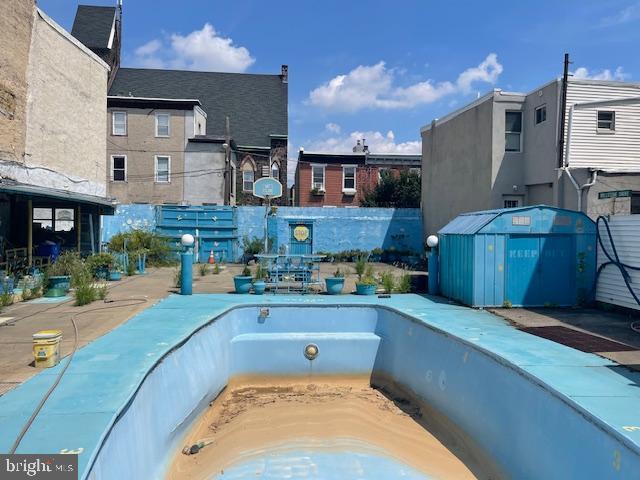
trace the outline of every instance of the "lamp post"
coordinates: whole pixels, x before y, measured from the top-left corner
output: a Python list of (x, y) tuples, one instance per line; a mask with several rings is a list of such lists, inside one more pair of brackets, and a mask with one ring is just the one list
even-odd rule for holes
[(425, 242), (430, 249), (428, 259), (428, 293), (436, 296), (439, 292), (439, 259), (437, 245), (438, 247), (439, 240), (436, 235), (430, 235)]
[(193, 261), (193, 247), (195, 240), (192, 234), (184, 234), (181, 238), (181, 243), (184, 249), (181, 253), (181, 271), (180, 276), (181, 280), (180, 287), (180, 295), (192, 295)]

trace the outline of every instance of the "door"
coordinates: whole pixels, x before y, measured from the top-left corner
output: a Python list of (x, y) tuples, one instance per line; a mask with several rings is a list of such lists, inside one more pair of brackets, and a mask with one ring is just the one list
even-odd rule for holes
[(309, 223), (298, 223), (294, 224), (290, 224), (290, 254), (312, 254), (312, 239), (313, 225)]
[(515, 306), (548, 306), (571, 305), (575, 304), (575, 256), (573, 244), (573, 238), (569, 235), (547, 235), (539, 236), (517, 235), (510, 235), (507, 242), (506, 261), (507, 269), (506, 298)]

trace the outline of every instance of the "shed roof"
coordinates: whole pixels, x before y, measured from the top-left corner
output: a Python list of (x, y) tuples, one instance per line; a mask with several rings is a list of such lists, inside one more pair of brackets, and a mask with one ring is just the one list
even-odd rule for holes
[(583, 213), (571, 210), (545, 205), (537, 205), (533, 206), (529, 206), (488, 210), (464, 213), (455, 218), (441, 229), (437, 232), (440, 234), (459, 234), (470, 235), (478, 233), (486, 226), (498, 218), (506, 214), (536, 210), (543, 210), (556, 212), (568, 216), (580, 216), (586, 218), (591, 224), (593, 223), (589, 217)]
[(288, 135), (288, 115), (287, 111), (288, 97), (287, 83), (278, 75), (170, 70), (119, 68), (109, 92), (109, 96), (175, 99), (198, 99), (207, 115), (206, 134), (216, 136), (225, 135), (225, 117), (229, 116), (231, 136), (241, 146), (271, 146), (271, 135)]
[(72, 35), (90, 49), (98, 48), (102, 49), (109, 48), (109, 42), (114, 24), (116, 13), (116, 8), (107, 6), (78, 5), (77, 11), (71, 33)]

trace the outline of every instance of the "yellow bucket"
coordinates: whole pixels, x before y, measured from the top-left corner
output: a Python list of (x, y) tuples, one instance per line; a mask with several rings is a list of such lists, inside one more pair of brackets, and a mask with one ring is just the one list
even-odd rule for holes
[(60, 348), (59, 348), (62, 337), (62, 331), (58, 330), (43, 330), (33, 334), (33, 351), (35, 362), (35, 366), (39, 368), (47, 368), (52, 367), (58, 364), (60, 359)]

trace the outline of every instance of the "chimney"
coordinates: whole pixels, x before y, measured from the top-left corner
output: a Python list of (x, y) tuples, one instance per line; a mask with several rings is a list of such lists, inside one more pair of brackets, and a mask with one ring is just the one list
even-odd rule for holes
[(282, 66), (281, 64), (281, 79), (283, 83), (288, 83), (288, 65), (283, 64)]
[(370, 152), (369, 151), (368, 147), (365, 142), (365, 138), (363, 138), (362, 141), (362, 151), (366, 153)]
[(361, 152), (362, 150), (361, 143), (360, 145), (360, 140), (357, 140), (357, 142), (355, 146), (354, 146), (352, 150), (354, 153)]

